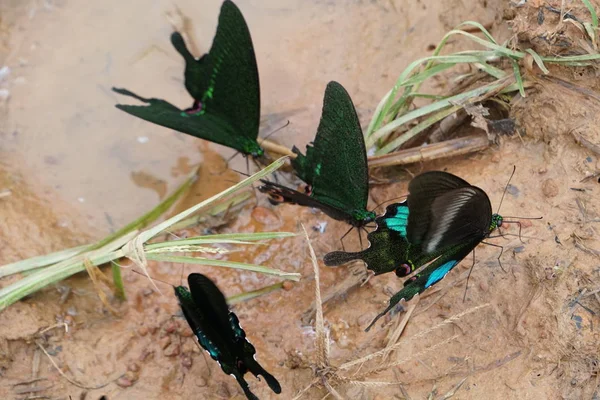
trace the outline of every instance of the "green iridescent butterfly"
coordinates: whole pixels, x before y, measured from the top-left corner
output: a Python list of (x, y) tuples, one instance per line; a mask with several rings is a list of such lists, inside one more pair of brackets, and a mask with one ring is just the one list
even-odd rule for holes
[(281, 393), (281, 387), (278, 381), (261, 366), (255, 359), (256, 350), (252, 344), (247, 340), (245, 332), (241, 327), (237, 316), (229, 310), (225, 297), (216, 285), (206, 276), (197, 273), (193, 273), (188, 276), (189, 289), (183, 286), (174, 287), (174, 291), (186, 319), (201, 346), (219, 363), (223, 372), (233, 376), (242, 388), (247, 398), (251, 400), (259, 400), (251, 391), (243, 376), (249, 371), (257, 377), (262, 376), (273, 391), (277, 394)]
[(125, 89), (113, 88), (115, 92), (129, 96), (148, 104), (144, 106), (123, 105), (119, 104), (116, 107), (130, 114), (150, 122), (203, 139), (235, 149), (243, 154), (258, 158), (263, 157), (264, 151), (257, 142), (260, 118), (260, 96), (259, 77), (255, 55), (249, 30), (241, 12), (233, 2), (226, 0), (222, 5), (216, 34), (210, 51), (198, 59), (194, 58), (187, 48), (182, 36), (178, 32), (174, 32), (171, 37), (172, 44), (185, 60), (185, 87), (194, 100), (191, 108), (183, 110), (161, 99), (141, 97)]
[(370, 247), (360, 252), (330, 252), (323, 258), (327, 266), (336, 266), (355, 259), (362, 259), (376, 275), (394, 271), (398, 277), (406, 277), (423, 266), (428, 265), (406, 281), (402, 290), (390, 298), (388, 307), (374, 319), (367, 329), (367, 332), (376, 321), (388, 312), (402, 299), (409, 300), (441, 280), (480, 243), (496, 229), (502, 226), (503, 217), (496, 213), (492, 213), (491, 203), (486, 193), (481, 189), (471, 185), (457, 176), (441, 171), (430, 171), (415, 177), (409, 184), (409, 194), (405, 202), (388, 205), (385, 214), (376, 219), (377, 229), (368, 235)]
[(354, 227), (360, 228), (375, 219), (375, 213), (367, 210), (369, 184), (367, 158), (364, 140), (358, 117), (353, 103), (348, 93), (341, 84), (333, 81), (327, 85), (323, 102), (322, 114), (313, 145), (307, 145), (306, 155), (303, 155), (295, 146), (292, 151), (298, 155), (292, 162), (296, 175), (307, 184), (303, 193), (276, 183), (264, 180), (258, 190), (269, 195), (273, 204), (284, 202), (317, 208), (332, 218), (346, 222)]

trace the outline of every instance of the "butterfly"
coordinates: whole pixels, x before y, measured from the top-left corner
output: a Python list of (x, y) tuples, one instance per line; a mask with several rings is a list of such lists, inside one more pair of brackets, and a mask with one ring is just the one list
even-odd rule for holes
[(183, 110), (161, 99), (141, 97), (125, 89), (113, 88), (115, 92), (132, 97), (149, 105), (139, 106), (117, 104), (117, 108), (142, 119), (174, 130), (229, 147), (254, 158), (261, 158), (265, 152), (257, 142), (260, 118), (260, 93), (258, 69), (251, 37), (246, 23), (239, 9), (233, 2), (227, 0), (222, 3), (217, 29), (210, 52), (197, 59), (190, 53), (180, 33), (174, 32), (171, 37), (172, 44), (185, 60), (185, 87), (194, 100), (191, 108)]
[(388, 205), (384, 215), (376, 218), (377, 229), (367, 235), (371, 246), (363, 251), (354, 253), (337, 251), (326, 254), (324, 258), (325, 264), (329, 266), (336, 266), (355, 259), (362, 259), (376, 275), (394, 271), (398, 277), (405, 277), (429, 263), (426, 267), (405, 281), (403, 289), (390, 298), (388, 307), (374, 319), (367, 329), (367, 332), (376, 321), (388, 312), (403, 299), (407, 301), (443, 279), (446, 275), (495, 229), (502, 226), (503, 217), (492, 211), (490, 200), (483, 190), (450, 173), (439, 171), (431, 171), (419, 175), (409, 182), (409, 194), (405, 202)]
[(307, 145), (306, 154), (302, 154), (295, 146), (292, 150), (298, 156), (291, 162), (297, 176), (307, 184), (303, 193), (273, 182), (262, 180), (263, 185), (258, 188), (261, 192), (268, 194), (273, 205), (286, 202), (320, 209), (331, 218), (346, 222), (353, 227), (362, 227), (375, 219), (375, 213), (366, 209), (368, 198), (368, 166), (364, 139), (355, 107), (348, 93), (341, 84), (333, 81), (327, 85), (324, 96), (322, 113), (314, 143)]
[(248, 399), (255, 400), (259, 399), (250, 390), (243, 376), (248, 372), (264, 378), (270, 388), (277, 394), (281, 393), (281, 387), (278, 381), (261, 366), (254, 358), (256, 351), (253, 345), (247, 340), (245, 332), (241, 327), (236, 314), (230, 311), (223, 294), (210, 279), (200, 273), (193, 273), (188, 276), (189, 289), (183, 286), (174, 287), (175, 294), (187, 321), (197, 338), (199, 343), (221, 367), (224, 372), (235, 377)]

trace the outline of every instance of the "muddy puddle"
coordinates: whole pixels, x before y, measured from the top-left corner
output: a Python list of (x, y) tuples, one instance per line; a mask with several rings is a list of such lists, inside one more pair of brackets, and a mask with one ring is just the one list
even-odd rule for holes
[[(577, 145), (570, 134), (575, 128), (597, 143), (597, 100), (548, 81), (528, 97), (515, 99), (513, 112), (523, 133), (479, 154), (392, 170), (399, 183), (374, 188), (370, 204), (405, 194), (408, 177), (428, 169), (445, 169), (486, 190), (495, 209), (514, 165), (518, 167), (500, 212), (506, 216), (545, 217), (523, 223), (524, 244), (517, 237), (489, 239), (505, 247), (500, 269), (497, 248), (479, 245), (465, 300), (465, 284), (471, 263), (468, 259), (416, 305), (400, 340), (406, 342), (395, 357), (397, 363), (362, 378), (355, 370), (340, 370), (335, 386), (344, 398), (575, 399), (595, 397), (598, 363), (598, 287), (597, 180), (580, 181), (599, 170), (598, 155)], [(138, 120), (114, 108), (119, 98), (109, 89), (120, 85), (144, 96), (161, 97), (183, 107), (190, 101), (181, 83), (183, 63), (168, 41), (178, 10), (187, 17), (199, 52), (209, 50), (221, 1), (115, 1), (95, 2), (9, 0), (0, 4), (0, 65), (11, 68), (0, 84), (9, 96), (0, 106), (0, 190), (10, 190), (11, 195), (0, 199), (0, 263), (7, 263), (99, 239), (149, 210), (181, 184), (196, 165), (201, 164), (201, 177), (186, 201), (187, 207), (228, 187), (239, 175), (225, 168), (232, 151)], [(102, 307), (86, 275), (75, 277), (12, 306), (0, 314), (0, 399), (97, 399), (243, 399), (240, 387), (197, 349), (171, 295), (161, 296), (144, 277), (124, 271), (128, 300), (113, 315)], [(501, 41), (511, 36), (504, 2), (487, 0), (363, 1), (238, 0), (253, 36), (260, 74), (263, 123), (260, 132), (265, 135), (290, 121), (290, 125), (272, 137), (282, 145), (303, 147), (315, 135), (324, 88), (333, 78), (343, 84), (352, 96), (365, 127), (378, 102), (408, 63), (427, 55), (448, 30), (467, 19), (482, 22)], [(231, 260), (257, 263), (303, 274), (303, 279), (289, 288), (235, 306), (236, 312), (257, 351), (257, 358), (283, 385), (283, 394), (275, 397), (264, 383), (251, 379), (252, 390), (262, 399), (289, 399), (314, 381), (315, 330), (302, 321), (314, 298), (314, 277), (304, 239), (297, 237), (232, 254)], [(364, 328), (403, 283), (383, 274), (327, 305), (324, 316), (331, 336), (331, 365), (336, 366), (382, 349), (402, 316), (365, 334)], [(260, 196), (258, 212), (253, 201), (238, 214), (199, 228), (218, 232), (299, 231), (300, 221), (307, 227), (318, 257), (337, 248), (346, 226), (311, 210), (285, 206), (273, 208)], [(278, 281), (258, 274), (187, 265), (184, 273), (205, 272), (230, 296)], [(321, 288), (324, 294), (353, 275), (348, 268), (321, 268)], [(151, 264), (151, 274), (166, 281), (179, 284), (182, 264)], [(577, 76), (564, 72), (578, 86), (596, 90), (594, 75), (586, 71)], [(532, 7), (511, 25), (520, 29), (538, 12)], [(306, 391), (303, 398), (320, 400), (328, 393), (321, 386)], [(424, 89), (444, 91), (452, 82), (438, 81)], [(244, 172), (245, 161), (238, 156), (229, 165)], [(452, 51), (466, 49), (464, 42), (451, 43)], [(358, 248), (357, 238), (349, 237), (345, 246)], [(582, 239), (585, 251), (574, 242), (573, 234)], [(518, 234), (517, 226), (508, 226), (507, 232)]]

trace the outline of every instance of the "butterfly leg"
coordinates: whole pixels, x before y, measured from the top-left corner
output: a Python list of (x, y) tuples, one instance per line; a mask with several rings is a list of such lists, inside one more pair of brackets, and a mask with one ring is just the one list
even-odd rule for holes
[(340, 238), (340, 242), (342, 246), (343, 251), (345, 251), (345, 249), (343, 241), (346, 236), (355, 228), (351, 226), (349, 230)]
[(501, 262), (500, 259), (503, 253), (503, 246), (498, 245), (482, 241), (481, 243), (491, 246), (496, 247), (501, 249), (501, 251), (497, 259), (499, 264), (501, 268), (504, 272), (507, 272), (503, 267)]
[(475, 247), (472, 252), (473, 256), (473, 262), (468, 274), (466, 283), (465, 290), (463, 297), (463, 302), (465, 302), (467, 293), (469, 280), (472, 272), (475, 265)]

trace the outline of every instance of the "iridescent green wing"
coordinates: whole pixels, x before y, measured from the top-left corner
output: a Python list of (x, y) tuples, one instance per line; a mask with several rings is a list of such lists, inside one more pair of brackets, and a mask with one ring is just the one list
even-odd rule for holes
[(187, 48), (181, 35), (177, 32), (173, 34), (171, 39), (175, 49), (185, 58), (185, 87), (194, 99), (194, 104), (191, 109), (181, 110), (162, 100), (156, 99), (145, 99), (125, 90), (116, 89), (117, 92), (134, 97), (149, 104), (148, 106), (139, 106), (117, 105), (118, 108), (145, 120), (201, 138), (233, 148), (245, 154), (260, 156), (263, 152), (257, 142), (260, 113), (260, 93), (258, 71), (251, 37), (246, 23), (239, 9), (232, 2), (227, 0), (222, 5), (216, 34), (210, 52), (196, 60)]
[(339, 83), (332, 81), (327, 86), (324, 97), (322, 114), (315, 139), (313, 148), (308, 147), (306, 156), (295, 164), (301, 167), (299, 174), (312, 178), (312, 198), (347, 213), (351, 219), (358, 220), (365, 218), (368, 213), (366, 209), (368, 198), (368, 171), (366, 151), (364, 140), (358, 117), (353, 103), (348, 93)]

